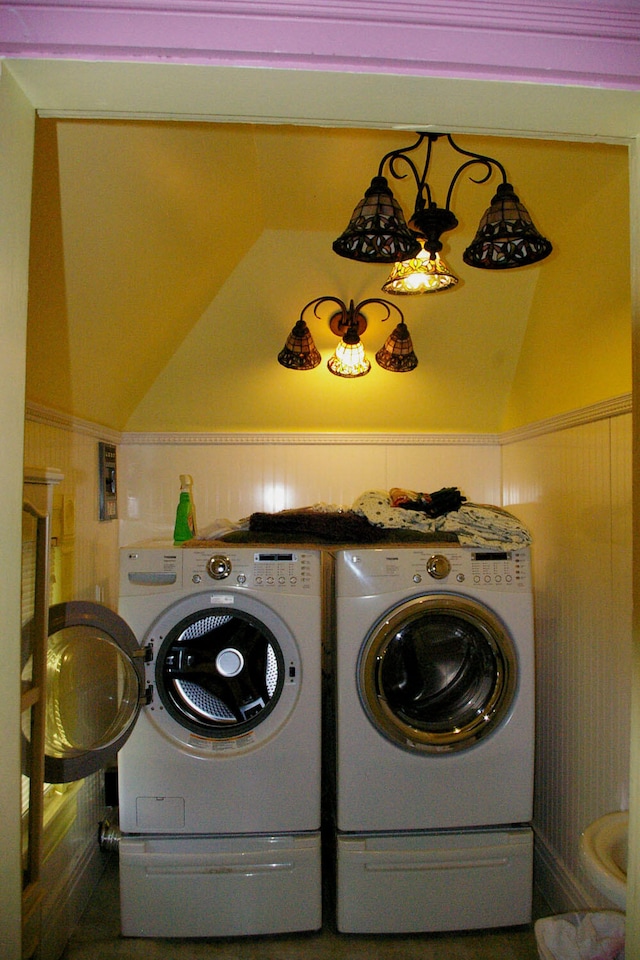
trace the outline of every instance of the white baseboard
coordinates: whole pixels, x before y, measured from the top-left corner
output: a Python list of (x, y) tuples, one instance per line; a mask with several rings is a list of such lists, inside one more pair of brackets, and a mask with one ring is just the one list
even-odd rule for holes
[(552, 850), (543, 837), (536, 833), (534, 848), (534, 883), (540, 895), (549, 906), (552, 914), (597, 908), (598, 904), (579, 881)]
[(46, 904), (42, 918), (42, 937), (39, 960), (59, 960), (71, 935), (76, 927), (103, 872), (106, 864), (106, 857), (100, 850), (97, 835), (88, 840), (83, 851), (61, 878), (51, 896), (47, 898), (50, 905), (48, 911)]

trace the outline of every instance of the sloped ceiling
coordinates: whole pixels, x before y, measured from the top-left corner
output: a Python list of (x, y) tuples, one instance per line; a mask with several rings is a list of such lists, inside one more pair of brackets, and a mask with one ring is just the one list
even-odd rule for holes
[[(404, 312), (420, 362), (411, 375), (391, 374), (376, 367), (361, 381), (338, 381), (323, 366), (301, 375), (278, 366), (276, 356), (305, 303), (325, 294), (347, 301), (380, 296), (388, 268), (345, 261), (331, 251), (331, 241), (342, 231), (386, 151), (413, 142), (413, 132), (235, 124), (41, 119), (37, 122), (28, 339), (27, 399), (121, 431), (496, 431), (516, 408), (516, 421), (576, 407), (630, 388), (626, 150), (616, 146), (459, 137), (462, 146), (498, 157), (542, 232), (554, 242), (554, 252), (545, 263), (513, 271), (487, 272), (466, 268), (461, 258), (498, 180), (481, 187), (460, 181), (453, 205), (460, 227), (444, 237), (446, 258), (461, 280), (456, 290), (426, 297), (389, 298)], [(614, 232), (606, 289), (594, 272), (589, 224), (597, 231), (615, 204), (621, 216), (607, 227)], [(442, 141), (434, 153), (432, 185), (441, 204), (457, 160)], [(393, 327), (373, 311), (364, 341), (373, 355)], [(336, 343), (324, 319), (311, 323), (314, 338), (326, 361)], [(604, 329), (607, 343), (584, 366), (580, 358), (593, 331)], [(415, 196), (408, 181), (393, 186), (407, 214)], [(568, 348), (563, 357), (541, 346), (558, 337)], [(526, 381), (531, 397), (523, 402), (516, 385)], [(542, 382), (548, 402), (532, 399)]]

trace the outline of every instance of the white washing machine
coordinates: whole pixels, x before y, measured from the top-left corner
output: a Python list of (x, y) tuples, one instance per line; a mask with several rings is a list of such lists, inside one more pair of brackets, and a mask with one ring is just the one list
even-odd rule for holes
[(187, 548), (122, 549), (119, 612), (134, 631), (146, 653), (146, 686), (151, 695), (119, 757), (121, 909), (124, 935), (180, 936), (250, 934), (315, 929), (321, 925), (320, 812), (322, 581), (321, 555), (318, 551), (239, 547), (222, 550)]
[(321, 755), (321, 655), (323, 624), (323, 566), (319, 550), (224, 546), (197, 548), (158, 544), (122, 549), (119, 615), (97, 604), (77, 602), (53, 607), (49, 619), (48, 703), (54, 704), (46, 770), (51, 780), (68, 781), (98, 769), (117, 749), (119, 779), (121, 915), (124, 936), (183, 937), (265, 934), (317, 929), (321, 926), (320, 779)]
[(410, 932), (476, 928), (526, 923), (531, 917), (533, 837), (531, 828), (534, 761), (534, 642), (529, 550), (486, 550), (447, 544), (427, 548), (406, 546), (341, 550), (335, 555), (335, 659), (336, 723), (335, 808), (338, 929), (347, 932)]

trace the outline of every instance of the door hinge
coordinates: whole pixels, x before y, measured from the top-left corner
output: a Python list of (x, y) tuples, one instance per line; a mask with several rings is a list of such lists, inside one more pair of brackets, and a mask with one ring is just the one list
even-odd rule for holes
[(139, 702), (141, 706), (150, 705), (153, 699), (153, 685), (149, 684), (146, 689)]
[(145, 663), (151, 662), (153, 658), (153, 646), (151, 642), (145, 646), (140, 648), (133, 652), (132, 656), (135, 658), (142, 658)]

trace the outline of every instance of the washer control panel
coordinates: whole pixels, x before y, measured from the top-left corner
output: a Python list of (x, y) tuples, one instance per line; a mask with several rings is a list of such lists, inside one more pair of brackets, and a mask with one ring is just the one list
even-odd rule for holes
[(336, 570), (336, 588), (339, 596), (360, 596), (387, 593), (411, 587), (473, 588), (483, 590), (512, 592), (530, 588), (531, 582), (529, 548), (515, 550), (434, 545), (433, 549), (398, 548), (394, 550), (385, 548), (342, 550)]
[(320, 551), (303, 549), (289, 550), (281, 548), (257, 550), (253, 547), (236, 547), (220, 543), (207, 547), (150, 547), (144, 545), (120, 548), (120, 596), (135, 596), (155, 594), (183, 594), (215, 588), (234, 587), (285, 594), (319, 596), (323, 585), (323, 576)]
[(321, 583), (319, 555), (314, 551), (262, 550), (247, 549), (211, 552), (199, 548), (185, 549), (183, 562), (184, 566), (184, 585), (204, 589), (213, 582), (223, 585), (277, 593), (298, 594), (317, 593)]

